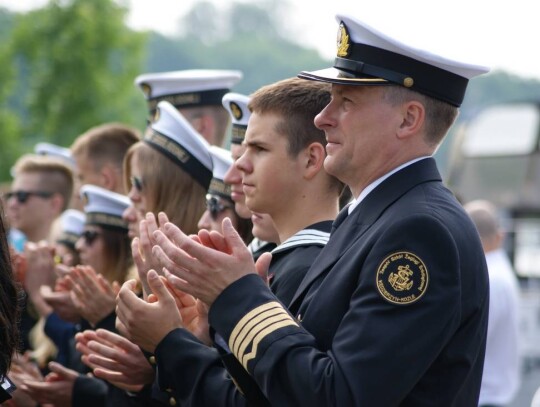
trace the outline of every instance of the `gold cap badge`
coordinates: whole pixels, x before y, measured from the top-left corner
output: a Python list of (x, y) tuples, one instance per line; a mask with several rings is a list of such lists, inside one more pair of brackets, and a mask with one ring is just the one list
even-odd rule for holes
[(151, 87), (150, 85), (146, 83), (142, 83), (140, 86), (142, 91), (148, 99), (151, 95)]
[(233, 116), (236, 120), (240, 120), (242, 118), (243, 114), (241, 109), (238, 104), (237, 104), (234, 102), (230, 102), (230, 108)]
[(347, 29), (343, 22), (341, 22), (338, 29), (337, 38), (337, 57), (347, 57), (349, 54), (349, 45), (350, 47), (348, 30)]

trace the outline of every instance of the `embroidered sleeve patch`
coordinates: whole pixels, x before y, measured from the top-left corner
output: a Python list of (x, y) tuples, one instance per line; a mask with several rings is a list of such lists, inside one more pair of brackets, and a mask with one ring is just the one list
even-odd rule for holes
[(256, 357), (258, 346), (261, 341), (267, 336), (278, 330), (291, 325), (298, 326), (298, 324), (293, 320), (280, 303), (276, 302), (270, 302), (254, 309), (244, 316), (238, 323), (233, 330), (229, 339), (229, 347), (238, 360), (239, 360), (247, 371), (247, 363)]
[(395, 304), (410, 304), (416, 302), (423, 296), (427, 289), (429, 280), (428, 272), (424, 263), (419, 257), (412, 253), (403, 251), (391, 254), (382, 261), (377, 271), (376, 278), (376, 284), (379, 292), (385, 300)]

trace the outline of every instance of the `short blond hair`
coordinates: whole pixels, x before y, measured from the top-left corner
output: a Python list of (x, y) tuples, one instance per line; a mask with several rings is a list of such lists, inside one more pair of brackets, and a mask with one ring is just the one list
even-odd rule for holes
[(63, 199), (62, 211), (68, 208), (73, 191), (73, 172), (64, 162), (57, 158), (47, 156), (31, 154), (26, 154), (19, 158), (13, 167), (14, 177), (23, 173), (34, 173), (40, 175), (40, 184), (44, 191), (61, 195)]
[(141, 131), (121, 123), (107, 123), (91, 128), (77, 138), (71, 146), (71, 152), (74, 157), (80, 157), (86, 159), (94, 165), (94, 169), (99, 170), (106, 163), (110, 163), (121, 170), (124, 157), (129, 148), (141, 139)]

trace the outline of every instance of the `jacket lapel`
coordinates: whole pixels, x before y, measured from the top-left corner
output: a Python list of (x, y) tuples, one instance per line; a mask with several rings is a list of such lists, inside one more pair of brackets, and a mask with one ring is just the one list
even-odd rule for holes
[(295, 303), (319, 276), (340, 259), (343, 255), (373, 224), (390, 205), (412, 188), (424, 182), (442, 181), (433, 158), (427, 158), (410, 165), (392, 175), (375, 188), (352, 212), (341, 221), (333, 231), (328, 242), (313, 263), (296, 292), (290, 304), (292, 309)]

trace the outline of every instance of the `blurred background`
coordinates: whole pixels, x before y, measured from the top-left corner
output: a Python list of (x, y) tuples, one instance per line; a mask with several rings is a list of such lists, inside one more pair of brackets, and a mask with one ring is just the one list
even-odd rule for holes
[[(134, 86), (134, 78), (141, 73), (201, 68), (240, 69), (245, 76), (233, 91), (249, 94), (263, 85), (294, 76), (301, 71), (323, 68), (332, 65), (337, 27), (333, 15), (337, 7), (360, 9), (385, 31), (407, 27), (411, 37), (403, 39), (459, 58), (460, 50), (467, 61), (474, 55), (476, 62), (494, 67), (490, 73), (472, 80), (457, 122), (436, 156), (447, 184), (463, 202), (479, 198), (490, 199), (504, 211), (508, 236), (507, 247), (520, 281), (522, 293), (522, 333), (523, 385), (512, 407), (527, 406), (540, 382), (540, 62), (533, 43), (540, 35), (530, 3), (515, 1), (511, 10), (482, 1), (475, 2), (455, 1), (447, 11), (438, 3), (389, 1), (366, 4), (350, 1), (329, 2), (300, 0), (204, 1), (135, 0), (129, 1), (97, 0), (0, 0), (0, 183), (9, 184), (10, 168), (19, 156), (32, 150), (36, 143), (44, 141), (68, 147), (78, 135), (95, 125), (113, 121), (126, 123), (143, 130), (146, 124), (146, 103), (139, 89)], [(467, 50), (451, 47), (468, 43)], [(414, 26), (419, 20), (423, 29)]]

